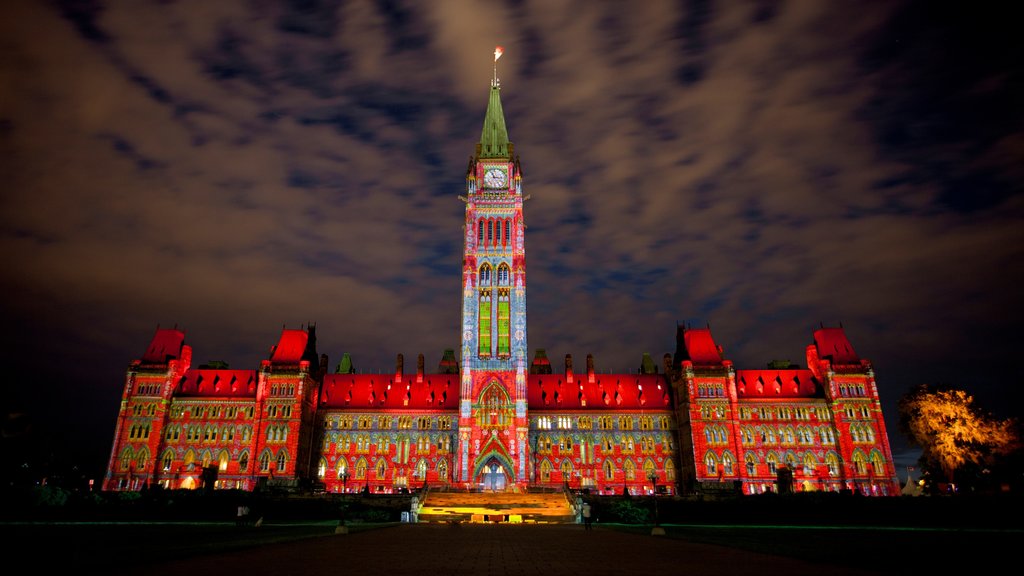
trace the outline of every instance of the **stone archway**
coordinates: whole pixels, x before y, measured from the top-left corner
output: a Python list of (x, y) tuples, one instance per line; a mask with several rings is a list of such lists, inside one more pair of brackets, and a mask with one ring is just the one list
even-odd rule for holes
[(506, 489), (510, 483), (510, 471), (506, 469), (505, 465), (496, 457), (491, 457), (481, 467), (477, 479), (477, 484), (485, 490), (498, 492)]

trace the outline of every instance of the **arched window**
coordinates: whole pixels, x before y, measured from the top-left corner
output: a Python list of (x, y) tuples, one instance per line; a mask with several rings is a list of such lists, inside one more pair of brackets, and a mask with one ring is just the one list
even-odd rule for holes
[(382, 480), (386, 478), (387, 466), (385, 459), (378, 459), (376, 466), (375, 472), (377, 480)]
[(723, 456), (723, 462), (724, 474), (729, 475), (734, 475), (734, 465), (735, 461), (733, 456), (729, 452), (725, 452)]
[(342, 479), (348, 471), (348, 465), (347, 460), (343, 457), (341, 457), (336, 464), (336, 472), (338, 479)]
[(804, 457), (804, 474), (808, 476), (813, 476), (817, 467), (818, 463), (814, 456), (810, 453), (806, 453)]
[[(498, 308), (497, 352), (499, 356), (508, 356), (510, 352), (510, 297), (508, 288), (499, 289)], [(507, 274), (507, 268), (499, 268), (499, 283), (502, 270)]]
[(448, 481), (448, 465), (446, 459), (440, 459), (437, 465), (438, 480), (443, 481)]
[(839, 470), (839, 461), (837, 455), (833, 452), (829, 452), (825, 458), (825, 462), (831, 476), (837, 475)]
[(605, 478), (606, 480), (611, 481), (615, 479), (615, 475), (616, 469), (614, 464), (611, 459), (606, 459), (603, 466)]
[(706, 472), (708, 476), (713, 476), (717, 475), (718, 465), (717, 460), (712, 452), (708, 452), (705, 457), (704, 461), (706, 468)]
[(487, 245), (493, 245), (494, 233), (494, 224), (493, 220), (487, 220)]
[(414, 473), (414, 478), (422, 480), (426, 478), (427, 468), (427, 460), (421, 458), (417, 463)]
[(870, 458), (874, 474), (879, 475), (885, 475), (885, 464), (884, 460), (881, 455), (878, 451), (872, 451)]
[(510, 231), (510, 220), (505, 218), (504, 223), (504, 242), (507, 246), (512, 244), (511, 240)]
[(623, 465), (623, 468), (625, 479), (629, 481), (635, 480), (636, 467), (634, 463), (631, 459), (626, 459)]
[(227, 470), (228, 465), (230, 458), (229, 453), (225, 450), (220, 453), (218, 460), (218, 469), (222, 472)]
[(162, 467), (163, 471), (170, 471), (174, 458), (174, 454), (172, 450), (168, 450), (164, 452), (162, 459)]
[(540, 482), (550, 482), (550, 476), (552, 471), (552, 467), (549, 461), (546, 459), (542, 461), (540, 468)]
[(670, 459), (666, 459), (664, 464), (665, 468), (665, 478), (667, 482), (673, 482), (675, 479), (675, 467), (674, 462)]
[(777, 473), (778, 463), (778, 456), (774, 453), (769, 453), (766, 458), (766, 462), (768, 466), (769, 473), (773, 475)]
[(479, 331), (478, 332), (478, 352), (479, 356), (484, 357), (490, 356), (491, 352), (491, 323), (492, 321), (491, 294), (490, 290), (481, 290), (479, 295), (478, 316)]
[(248, 452), (243, 452), (239, 457), (239, 471), (246, 471), (248, 467), (249, 460), (249, 456)]
[(866, 474), (867, 470), (866, 465), (866, 460), (863, 453), (859, 449), (854, 452), (853, 457), (852, 457), (856, 473), (861, 475)]
[(360, 458), (357, 462), (355, 469), (355, 479), (365, 479), (367, 474), (367, 463), (365, 458)]
[(751, 453), (747, 453), (745, 457), (746, 472), (748, 476), (752, 476), (756, 475), (757, 457)]
[(261, 455), (259, 460), (260, 472), (268, 472), (270, 468), (271, 455), (268, 451), (264, 451)]
[(482, 246), (484, 243), (484, 235), (485, 223), (482, 219), (478, 221), (477, 225), (478, 231), (478, 246)]
[(573, 470), (573, 465), (569, 459), (564, 459), (560, 466), (560, 472), (562, 476), (563, 481), (567, 481), (572, 478)]
[(282, 449), (278, 454), (276, 463), (277, 465), (276, 469), (277, 473), (283, 473), (286, 471), (287, 461), (287, 451)]
[(149, 462), (149, 452), (147, 448), (143, 447), (139, 451), (136, 456), (136, 460), (137, 468), (141, 470), (146, 468)]

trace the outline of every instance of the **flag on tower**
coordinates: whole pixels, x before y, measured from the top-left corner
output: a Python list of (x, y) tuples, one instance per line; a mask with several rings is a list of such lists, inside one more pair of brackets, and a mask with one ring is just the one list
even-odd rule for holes
[(503, 47), (499, 46), (496, 46), (494, 53), (494, 60), (495, 62), (502, 56), (503, 52)]

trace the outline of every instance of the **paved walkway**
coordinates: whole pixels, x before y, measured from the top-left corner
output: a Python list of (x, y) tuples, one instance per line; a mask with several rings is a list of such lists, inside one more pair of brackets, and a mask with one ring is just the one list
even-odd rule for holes
[(408, 524), (400, 526), (271, 545), (255, 549), (202, 556), (146, 567), (138, 572), (148, 576), (217, 574), (331, 576), (348, 574), (401, 576), (406, 575), (584, 575), (588, 576), (617, 575), (731, 575), (840, 576), (867, 575), (872, 573), (735, 549), (652, 536), (623, 533), (601, 528), (586, 532), (580, 525), (438, 524)]

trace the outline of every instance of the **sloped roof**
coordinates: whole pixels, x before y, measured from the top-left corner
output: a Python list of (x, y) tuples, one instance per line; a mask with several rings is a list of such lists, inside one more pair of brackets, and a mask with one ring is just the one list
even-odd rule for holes
[(270, 361), (273, 363), (288, 364), (297, 364), (302, 360), (308, 343), (308, 334), (305, 330), (297, 329), (284, 329), (278, 342), (272, 349)]
[(175, 395), (180, 396), (227, 397), (238, 398), (255, 398), (257, 385), (257, 374), (254, 370), (216, 369), (189, 369), (180, 382)]
[(820, 328), (814, 332), (814, 339), (819, 358), (831, 360), (832, 364), (860, 364), (860, 360), (846, 336), (844, 329), (840, 328)]
[(590, 384), (586, 374), (577, 375), (573, 384), (566, 384), (564, 374), (532, 374), (527, 377), (527, 397), (529, 410), (562, 410), (653, 409), (668, 408), (670, 404), (668, 389), (663, 376), (655, 374), (644, 375), (634, 374), (595, 374), (595, 382)]
[(480, 150), (479, 157), (484, 158), (506, 158), (510, 157), (509, 148), (509, 140), (502, 108), (500, 96), (500, 88), (495, 85), (490, 88), (489, 99), (480, 141)]
[(394, 374), (330, 374), (325, 377), (320, 393), (320, 407), (325, 408), (361, 409), (454, 410), (458, 408), (460, 383), (458, 374), (423, 374), (423, 380), (417, 384), (417, 374), (403, 374), (401, 383), (395, 383)]
[(184, 343), (184, 332), (177, 329), (157, 329), (153, 338), (141, 360), (145, 363), (155, 363), (166, 364), (169, 360), (179, 358), (181, 353), (181, 349)]
[(736, 371), (736, 385), (738, 398), (804, 398), (820, 396), (822, 392), (809, 369), (745, 369)]
[(688, 357), (695, 365), (721, 365), (723, 360), (722, 356), (717, 345), (713, 339), (710, 329), (705, 328), (703, 329), (689, 329), (685, 330), (684, 335), (685, 346)]

